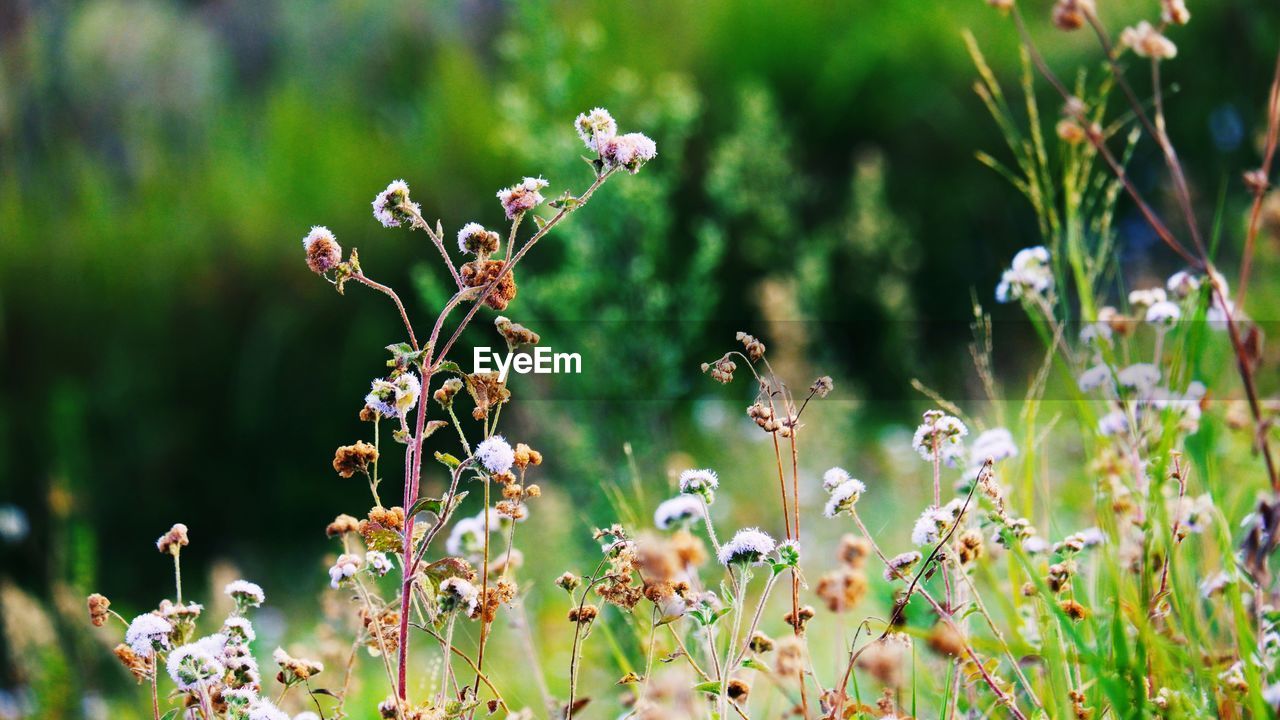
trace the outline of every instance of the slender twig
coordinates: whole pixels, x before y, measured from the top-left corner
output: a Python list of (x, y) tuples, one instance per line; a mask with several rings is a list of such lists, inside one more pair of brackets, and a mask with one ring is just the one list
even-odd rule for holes
[(1244, 306), (1256, 240), (1260, 227), (1261, 211), (1268, 187), (1268, 181), (1280, 134), (1280, 54), (1278, 52), (1275, 71), (1270, 90), (1268, 104), (1268, 124), (1265, 144), (1259, 171), (1260, 175), (1251, 186), (1253, 198), (1238, 284), (1237, 298), (1240, 305)]
[(356, 272), (350, 278), (388, 296), (394, 303), (401, 317), (410, 340), (410, 344), (415, 352), (420, 349), (417, 343), (412, 324), (409, 319), (406, 309), (398, 295), (394, 290), (387, 286), (372, 280), (361, 272)]

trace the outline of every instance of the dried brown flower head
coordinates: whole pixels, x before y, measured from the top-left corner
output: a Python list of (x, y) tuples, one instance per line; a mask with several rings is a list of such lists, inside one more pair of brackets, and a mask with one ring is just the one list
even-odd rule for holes
[(532, 465), (536, 466), (541, 464), (543, 459), (542, 454), (524, 443), (517, 443), (514, 452), (514, 466), (521, 470), (525, 470), (528, 466)]
[(1064, 31), (1073, 31), (1083, 27), (1086, 21), (1086, 13), (1092, 13), (1094, 9), (1093, 0), (1058, 0), (1055, 4), (1052, 11), (1052, 21), (1055, 27)]
[(343, 514), (339, 514), (333, 521), (326, 526), (326, 536), (332, 538), (347, 533), (359, 531), (359, 521), (351, 515)]
[(441, 387), (436, 390), (433, 394), (434, 400), (444, 408), (450, 407), (456, 394), (463, 388), (463, 382), (457, 378), (449, 378), (442, 383)]
[(822, 576), (817, 583), (816, 592), (831, 612), (840, 613), (850, 610), (861, 601), (867, 592), (868, 586), (865, 574), (860, 571), (846, 568), (840, 568)]
[[(460, 269), (460, 277), (468, 286), (480, 288), (487, 286), (497, 278), (502, 270), (504, 263), (498, 260), (476, 260), (463, 264)], [(503, 274), (485, 300), (485, 304), (497, 311), (504, 311), (517, 294), (517, 288), (513, 272), (509, 270)]]
[(705, 545), (702, 539), (685, 529), (680, 529), (670, 537), (669, 543), (672, 550), (681, 566), (687, 568), (698, 568), (706, 564), (709, 558)]
[(729, 681), (727, 689), (727, 695), (732, 703), (739, 704), (747, 700), (751, 689), (750, 685), (746, 681), (734, 678)]
[(765, 345), (759, 340), (753, 336), (744, 332), (739, 331), (735, 336), (736, 340), (743, 345), (747, 356), (751, 361), (756, 362), (763, 358), (766, 351)]
[(358, 441), (354, 444), (337, 448), (332, 464), (335, 471), (343, 478), (349, 478), (358, 472), (367, 474), (369, 465), (377, 461), (379, 454), (375, 446), (363, 441)]
[(87, 597), (87, 606), (91, 623), (96, 627), (101, 627), (108, 621), (110, 603), (109, 599), (98, 593), (93, 593)]
[(121, 663), (135, 678), (140, 683), (150, 678), (153, 670), (152, 658), (137, 655), (127, 644), (120, 643), (113, 650), (114, 654)]
[(963, 637), (952, 624), (940, 621), (933, 626), (927, 639), (928, 647), (938, 654), (949, 657), (955, 657), (960, 656), (964, 653), (965, 645)]
[(1064, 118), (1058, 121), (1055, 128), (1057, 136), (1063, 141), (1073, 145), (1081, 143), (1087, 139), (1087, 135), (1085, 131), (1074, 119), (1068, 118)]
[(500, 579), (484, 593), (481, 608), (481, 616), (484, 622), (489, 623), (493, 622), (496, 617), (499, 606), (508, 605), (516, 598), (517, 588), (513, 581), (505, 577)]
[(870, 541), (863, 537), (852, 534), (846, 534), (841, 537), (838, 552), (838, 560), (851, 569), (861, 569), (865, 564), (872, 551), (872, 547)]
[(373, 408), (367, 405), (362, 407), (358, 415), (359, 420), (363, 422), (377, 422), (380, 416), (378, 412)]
[(278, 647), (273, 654), (273, 659), (281, 671), (277, 674), (277, 681), (285, 685), (307, 680), (323, 671), (324, 665), (318, 661), (302, 658), (293, 657), (282, 648)]
[(540, 336), (535, 332), (518, 323), (513, 322), (504, 316), (498, 316), (495, 320), (495, 325), (498, 331), (504, 338), (508, 346), (512, 348), (523, 345), (537, 345), (540, 341)]
[(1088, 617), (1089, 611), (1085, 607), (1075, 600), (1066, 600), (1060, 603), (1060, 607), (1067, 616), (1074, 621), (1078, 621)]
[(723, 384), (727, 384), (732, 382), (734, 373), (737, 367), (735, 363), (727, 354), (711, 364), (705, 363), (701, 365), (702, 372), (706, 373), (710, 370), (710, 375), (712, 379)]
[(751, 637), (749, 644), (749, 648), (753, 653), (761, 654), (771, 652), (774, 648), (775, 644), (773, 640), (762, 632), (756, 632)]
[(598, 614), (598, 608), (590, 604), (580, 606), (576, 606), (570, 609), (567, 616), (569, 621), (581, 625), (589, 624), (594, 621)]
[(570, 572), (564, 572), (555, 582), (554, 584), (568, 592), (571, 592), (581, 585), (581, 580), (578, 576)]
[(979, 530), (970, 528), (961, 533), (957, 542), (957, 555), (962, 565), (966, 565), (982, 557), (984, 553), (984, 538)]
[(883, 639), (877, 640), (868, 645), (858, 657), (857, 666), (885, 686), (895, 688), (902, 687), (904, 678), (903, 663), (909, 653), (910, 639), (906, 636), (899, 634), (891, 634)]
[(797, 630), (802, 634), (808, 622), (817, 614), (813, 606), (805, 605), (798, 608), (795, 612), (789, 610), (784, 616), (784, 622)]
[(475, 420), (484, 420), (492, 408), (510, 401), (511, 394), (497, 372), (491, 373), (477, 373), (466, 376), (466, 386), (475, 404), (472, 415)]
[(368, 525), (360, 530), (365, 534), (370, 530), (386, 529), (400, 531), (404, 528), (405, 514), (404, 509), (398, 506), (387, 508), (378, 505), (368, 512)]
[(795, 635), (788, 635), (777, 640), (775, 646), (774, 672), (781, 678), (793, 679), (803, 672), (806, 665), (807, 648), (803, 640)]
[(834, 382), (830, 376), (821, 376), (814, 381), (810, 388), (811, 393), (820, 398), (825, 398), (834, 390)]
[(307, 266), (315, 273), (322, 275), (335, 267), (342, 261), (342, 250), (333, 234), (326, 228), (316, 226), (303, 240)]

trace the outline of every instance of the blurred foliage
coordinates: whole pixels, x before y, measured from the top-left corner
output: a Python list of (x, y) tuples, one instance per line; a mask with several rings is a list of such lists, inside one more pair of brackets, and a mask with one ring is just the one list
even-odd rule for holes
[[(843, 404), (828, 422), (845, 429), (863, 398), (866, 420), (913, 418), (913, 376), (961, 396), (971, 381), (959, 368), (969, 336), (970, 292), (985, 300), (1009, 256), (1035, 236), (1035, 216), (972, 153), (1001, 143), (970, 86), (975, 76), (960, 31), (974, 28), (994, 68), (1017, 72), (1012, 30), (982, 2), (733, 3), (378, 2), (89, 0), (44, 3), (20, 0), (0, 5), (0, 498), (26, 512), (31, 532), (0, 547), (6, 573), (40, 599), (101, 589), (126, 608), (151, 604), (168, 567), (135, 560), (173, 519), (193, 526), (192, 564), (234, 556), (248, 574), (319, 588), (323, 523), (363, 498), (361, 484), (340, 482), (328, 468), (332, 449), (364, 432), (354, 414), (399, 324), (383, 298), (361, 291), (340, 298), (303, 268), (298, 240), (312, 223), (329, 225), (375, 277), (417, 294), (414, 317), (423, 325), (444, 295), (446, 278), (421, 235), (378, 231), (366, 203), (390, 179), (405, 176), (428, 217), (442, 217), (447, 232), (472, 219), (497, 223), (493, 191), (527, 174), (544, 175), (556, 193), (589, 181), (569, 120), (596, 104), (658, 141), (660, 157), (639, 176), (615, 183), (530, 256), (511, 316), (541, 331), (548, 345), (584, 353), (583, 376), (516, 381), (521, 407), (508, 431), (549, 451), (548, 482), (603, 508), (593, 489), (603, 478), (625, 478), (622, 442), (631, 440), (648, 483), (678, 452), (750, 468), (725, 440), (748, 397), (710, 386), (696, 366), (721, 354), (736, 329), (757, 332), (803, 374), (834, 374)], [(1207, 208), (1253, 164), (1280, 17), (1273, 1), (1227, 0), (1198, 7), (1172, 64), (1171, 133), (1194, 177), (1216, 183), (1195, 189)], [(1123, 203), (1118, 240), (1125, 260), (1158, 276), (1170, 259)], [(1088, 38), (1041, 29), (1051, 63), (1095, 56)], [(1243, 194), (1236, 192), (1222, 209), (1224, 264), (1240, 244)], [(1159, 195), (1160, 161), (1148, 147), (1134, 156), (1133, 176), (1149, 195)], [(1276, 300), (1274, 283), (1259, 282), (1253, 314), (1266, 319)], [(463, 345), (495, 343), (483, 313)], [(571, 528), (536, 527), (554, 548), (586, 521)], [(1275, 242), (1263, 242), (1259, 279), (1274, 269)], [(1155, 7), (1106, 7), (1118, 24)]]

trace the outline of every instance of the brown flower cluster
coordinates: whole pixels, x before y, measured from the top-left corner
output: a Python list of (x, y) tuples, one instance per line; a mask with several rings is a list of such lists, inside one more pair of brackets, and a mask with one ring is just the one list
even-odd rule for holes
[(483, 593), (480, 610), (482, 620), (486, 623), (492, 623), (495, 619), (499, 608), (503, 605), (508, 605), (515, 599), (517, 592), (517, 587), (514, 581), (506, 577), (499, 579)]
[[(469, 287), (484, 288), (497, 279), (505, 263), (498, 260), (476, 260), (463, 264), (460, 269), (461, 278)], [(497, 311), (504, 311), (517, 294), (517, 288), (513, 273), (509, 269), (496, 284), (485, 300), (485, 304)]]
[(852, 609), (864, 598), (868, 589), (868, 583), (865, 571), (865, 565), (870, 552), (870, 543), (864, 538), (847, 534), (841, 538), (837, 554), (840, 565), (835, 569), (823, 575), (817, 583), (816, 592), (831, 612), (842, 613)]
[(537, 345), (540, 341), (540, 336), (535, 332), (518, 323), (513, 322), (504, 316), (500, 316), (495, 319), (495, 327), (504, 338), (508, 346), (512, 348), (523, 345)]
[(189, 544), (188, 529), (186, 525), (181, 523), (173, 524), (171, 529), (157, 540), (157, 548), (162, 553), (172, 554), (176, 555), (180, 550), (180, 548)]
[(484, 420), (493, 407), (506, 403), (510, 400), (511, 394), (499, 377), (498, 372), (473, 374), (466, 377), (466, 386), (475, 404), (472, 417), (477, 420)]
[(109, 599), (99, 593), (95, 593), (88, 596), (87, 603), (88, 610), (91, 622), (95, 627), (101, 627), (108, 621), (110, 603)]
[(350, 478), (357, 472), (367, 474), (369, 465), (377, 461), (379, 454), (375, 446), (358, 440), (355, 444), (343, 446), (337, 448), (332, 464), (334, 470), (343, 478)]

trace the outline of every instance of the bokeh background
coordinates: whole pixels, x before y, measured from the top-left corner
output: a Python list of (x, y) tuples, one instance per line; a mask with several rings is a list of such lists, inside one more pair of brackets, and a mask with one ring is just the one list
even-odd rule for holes
[[(150, 543), (175, 520), (189, 524), (192, 595), (208, 590), (207, 570), (234, 566), (265, 585), (277, 608), (275, 638), (307, 632), (290, 614), (313, 604), (324, 586), (325, 522), (367, 506), (363, 484), (338, 479), (329, 468), (333, 448), (364, 436), (355, 414), (400, 327), (386, 299), (353, 287), (342, 298), (304, 268), (299, 240), (312, 224), (329, 225), (375, 278), (400, 288), (420, 326), (446, 295), (445, 275), (423, 235), (383, 230), (370, 218), (368, 201), (391, 179), (405, 177), (428, 217), (442, 217), (447, 233), (469, 220), (499, 223), (494, 191), (524, 175), (545, 175), (555, 193), (590, 182), (570, 120), (596, 104), (657, 140), (660, 156), (636, 178), (619, 178), (530, 257), (510, 317), (541, 332), (548, 346), (583, 353), (583, 375), (518, 378), (506, 434), (545, 451), (546, 507), (527, 523), (539, 549), (528, 562), (544, 575), (571, 568), (591, 546), (588, 528), (614, 519), (602, 486), (639, 476), (648, 508), (666, 492), (671, 467), (717, 466), (733, 494), (769, 487), (757, 473), (764, 451), (741, 415), (752, 389), (714, 385), (697, 368), (730, 348), (737, 329), (762, 336), (780, 370), (804, 387), (819, 373), (835, 376), (837, 391), (817, 416), (825, 429), (807, 473), (866, 454), (877, 458), (928, 401), (910, 386), (914, 377), (959, 402), (976, 393), (967, 354), (974, 297), (1012, 330), (996, 356), (1002, 372), (1022, 373), (1032, 361), (1019, 351), (1016, 309), (992, 307), (991, 288), (1016, 249), (1039, 242), (1032, 213), (1005, 182), (974, 159), (979, 148), (1003, 158), (1001, 139), (977, 97), (961, 32), (970, 28), (1005, 82), (1018, 82), (1013, 30), (982, 2), (551, 2), (4, 0), (0, 10), (0, 592), (7, 597), (0, 717), (43, 702), (40, 717), (92, 715), (127, 684), (83, 625), (81, 597), (98, 589), (124, 610), (149, 607), (168, 589), (170, 567)], [(1206, 213), (1222, 212), (1221, 262), (1232, 269), (1243, 230), (1240, 172), (1256, 165), (1266, 92), (1280, 31), (1280, 6), (1270, 0), (1192, 2), (1193, 24), (1175, 35), (1182, 57), (1169, 65), (1171, 129)], [(1157, 279), (1177, 266), (1127, 205), (1121, 204), (1118, 242), (1128, 273)], [(1278, 203), (1270, 203), (1250, 310), (1259, 318), (1275, 318)], [(1099, 71), (1092, 41), (1038, 28), (1051, 63)], [(1133, 158), (1133, 176), (1150, 196), (1163, 197), (1160, 159), (1146, 146)], [(1147, 3), (1101, 3), (1112, 26), (1157, 12)], [(496, 345), (487, 310), (464, 342)], [(1050, 3), (1024, 3), (1034, 18)]]

